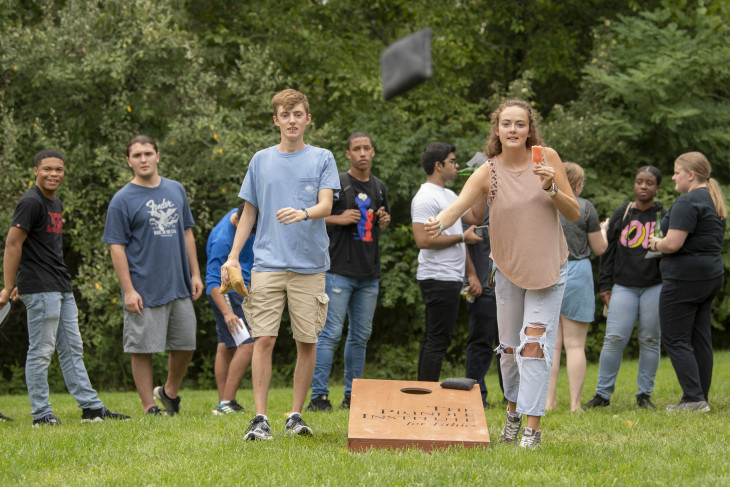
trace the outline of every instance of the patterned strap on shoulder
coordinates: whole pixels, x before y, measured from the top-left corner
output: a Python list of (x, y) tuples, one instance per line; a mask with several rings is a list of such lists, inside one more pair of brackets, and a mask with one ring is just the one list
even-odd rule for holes
[(488, 205), (491, 207), (497, 191), (497, 183), (496, 166), (496, 162), (492, 159), (488, 159), (487, 164), (489, 169), (490, 187), (488, 195)]

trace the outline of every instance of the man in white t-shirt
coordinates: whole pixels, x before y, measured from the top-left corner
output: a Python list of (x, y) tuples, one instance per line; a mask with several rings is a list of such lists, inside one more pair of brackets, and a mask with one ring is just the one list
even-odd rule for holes
[(483, 198), (452, 226), (446, 229), (436, 238), (429, 237), (423, 226), (429, 217), (434, 217), (449, 206), (458, 197), (454, 192), (444, 187), (446, 182), (455, 181), (458, 165), (454, 154), (455, 148), (451, 143), (433, 142), (426, 146), (421, 155), (422, 166), (427, 175), (427, 179), (412, 200), (411, 207), (412, 224), (415, 241), (419, 249), (417, 277), (425, 306), (425, 329), (419, 354), (418, 381), (438, 381), (444, 356), (450, 344), (457, 316), (466, 260), (466, 243), (476, 243), (482, 239), (473, 233), (473, 227), (462, 233), (462, 222), (473, 225), (481, 224), (485, 216), (486, 202)]

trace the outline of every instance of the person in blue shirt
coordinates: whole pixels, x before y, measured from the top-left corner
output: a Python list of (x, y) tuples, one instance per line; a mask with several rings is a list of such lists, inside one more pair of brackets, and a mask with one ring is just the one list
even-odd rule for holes
[[(286, 89), (273, 96), (274, 123), (280, 130), (280, 143), (256, 153), (250, 162), (239, 196), (247, 202), (237, 229), (233, 245), (224, 267), (240, 268), (239, 255), (256, 219), (257, 225), (250, 293), (243, 306), (255, 343), (252, 359), (253, 390), (256, 413), (245, 435), (244, 440), (271, 439), (271, 431), (266, 412), (272, 365), (272, 352), (277, 338), (284, 305), (288, 305), (293, 337), (297, 347), (297, 359), (294, 375), (292, 408), (284, 429), (287, 434), (312, 435), (312, 429), (302, 420), (301, 413), (312, 378), (315, 364), (317, 337), (324, 327), (329, 298), (325, 292), (325, 273), (330, 266), (325, 218), (331, 214), (333, 199), (340, 186), (336, 163), (331, 151), (305, 144), (303, 139), (306, 127), (312, 120), (306, 95), (292, 89)], [(222, 286), (229, 283), (227, 272), (222, 272)]]
[[(228, 256), (245, 203), (236, 209), (232, 209), (218, 222), (209, 235), (206, 248), (207, 259), (206, 276), (205, 280), (207, 297), (216, 319), (217, 346), (214, 370), (219, 398), (219, 402), (212, 413), (220, 415), (243, 411), (243, 407), (235, 399), (237, 390), (246, 372), (252, 356), (254, 340), (250, 337), (237, 345), (231, 333), (235, 333), (242, 325), (249, 329), (242, 308), (244, 297), (232, 290), (224, 294), (219, 293), (221, 278), (221, 267)], [(255, 240), (255, 229), (241, 251), (239, 258), (243, 277), (247, 288), (250, 283), (250, 271), (253, 264), (253, 244)]]
[[(104, 242), (110, 244), (112, 262), (121, 285), (124, 309), (123, 347), (125, 352), (131, 354), (132, 374), (146, 414), (161, 414), (155, 400), (160, 400), (168, 416), (179, 413), (180, 398), (178, 391), (196, 346), (196, 321), (192, 301), (199, 298), (203, 290), (192, 229), (194, 223), (185, 191), (180, 183), (161, 177), (158, 171), (160, 155), (154, 140), (141, 134), (128, 142), (126, 160), (133, 173), (133, 179), (114, 195), (108, 209), (103, 238)], [(169, 351), (167, 381), (153, 390), (152, 354)]]

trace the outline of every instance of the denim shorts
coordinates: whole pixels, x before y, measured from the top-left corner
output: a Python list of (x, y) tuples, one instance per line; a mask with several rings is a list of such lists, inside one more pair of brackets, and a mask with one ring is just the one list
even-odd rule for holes
[(594, 321), (595, 309), (595, 296), (592, 270), (590, 259), (587, 258), (578, 260), (568, 260), (568, 265), (567, 278), (560, 313), (567, 318), (575, 321), (587, 323)]

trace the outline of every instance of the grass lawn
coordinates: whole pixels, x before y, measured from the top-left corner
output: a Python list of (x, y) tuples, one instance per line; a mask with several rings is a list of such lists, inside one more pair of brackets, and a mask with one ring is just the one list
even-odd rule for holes
[[(16, 421), (0, 424), (0, 486), (52, 485), (231, 485), (242, 484), (288, 486), (405, 485), (682, 485), (730, 485), (730, 351), (716, 352), (710, 413), (667, 413), (663, 407), (679, 400), (681, 392), (669, 360), (662, 358), (653, 398), (658, 410), (638, 410), (635, 405), (637, 361), (624, 361), (610, 407), (581, 414), (569, 413), (566, 377), (563, 370), (559, 385), (560, 408), (543, 419), (543, 446), (537, 451), (524, 451), (512, 445), (496, 444), (505, 417), (501, 406), (485, 411), (493, 446), (476, 449), (453, 448), (428, 454), (416, 449), (397, 451), (375, 450), (364, 453), (350, 453), (347, 448), (348, 412), (304, 413), (304, 418), (316, 432), (314, 437), (287, 438), (283, 435), (284, 415), (290, 408), (291, 392), (288, 388), (271, 390), (268, 412), (275, 438), (268, 442), (243, 442), (243, 434), (252, 416), (253, 403), (250, 390), (239, 391), (238, 399), (248, 410), (242, 415), (218, 417), (211, 413), (217, 398), (215, 392), (183, 390), (182, 414), (175, 417), (143, 418), (136, 392), (100, 394), (107, 408), (134, 416), (131, 421), (82, 424), (75, 401), (68, 395), (51, 395), (54, 411), (64, 424), (60, 427), (31, 428), (28, 398), (20, 395), (0, 397), (0, 411)], [(583, 402), (592, 398), (599, 367), (589, 364)], [(501, 400), (497, 378), (492, 367), (486, 379), (492, 403)], [(341, 385), (331, 393), (332, 404), (339, 404), (342, 393)]]

